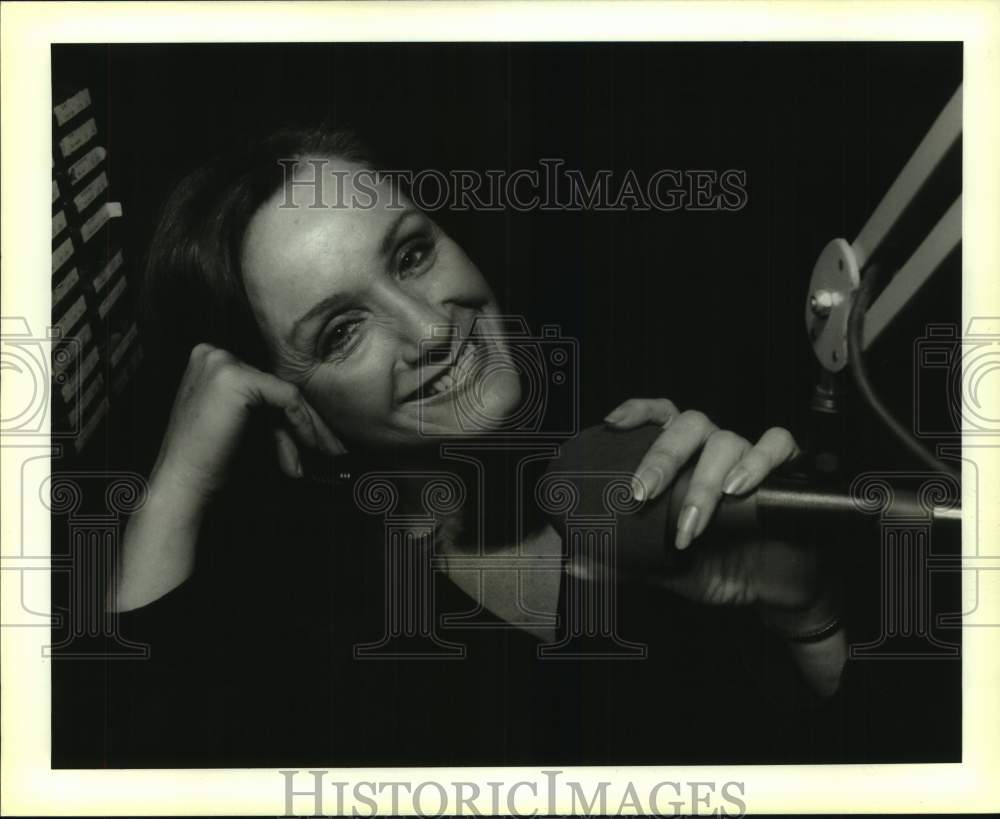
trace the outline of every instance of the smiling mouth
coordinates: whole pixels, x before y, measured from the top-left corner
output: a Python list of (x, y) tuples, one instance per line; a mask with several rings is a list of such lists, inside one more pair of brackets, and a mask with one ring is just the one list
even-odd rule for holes
[(446, 366), (426, 381), (416, 390), (407, 396), (402, 403), (412, 403), (432, 400), (438, 397), (451, 393), (464, 384), (472, 370), (472, 365), (481, 348), (481, 344), (469, 335), (466, 339), (450, 364)]

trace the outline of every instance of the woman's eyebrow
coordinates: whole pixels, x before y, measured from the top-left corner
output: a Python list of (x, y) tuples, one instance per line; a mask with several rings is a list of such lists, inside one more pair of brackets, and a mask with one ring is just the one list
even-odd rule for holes
[(305, 325), (318, 316), (335, 311), (339, 309), (351, 301), (351, 295), (342, 292), (338, 292), (324, 298), (315, 304), (294, 322), (292, 329), (292, 337), (295, 338), (299, 335)]
[(412, 207), (407, 207), (401, 212), (400, 212), (387, 229), (382, 238), (379, 244), (379, 254), (384, 257), (392, 251), (392, 247), (395, 243), (402, 224), (408, 217), (419, 214), (421, 212)]

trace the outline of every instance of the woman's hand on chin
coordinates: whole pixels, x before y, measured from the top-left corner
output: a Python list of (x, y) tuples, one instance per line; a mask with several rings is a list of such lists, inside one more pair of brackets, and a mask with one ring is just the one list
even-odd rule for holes
[(151, 475), (148, 502), (129, 519), (114, 580), (108, 590), (107, 609), (122, 612), (147, 605), (183, 583), (194, 571), (196, 546), (202, 518), (212, 495), (222, 487), (251, 413), (270, 409), (276, 418), (273, 433), (282, 470), (292, 476), (301, 475), (299, 447), (314, 447), (333, 454), (345, 450), (293, 385), (248, 365), (224, 350), (203, 343), (194, 348), (174, 402), (164, 439)]
[(226, 351), (206, 343), (193, 348), (175, 400), (168, 425), (150, 481), (153, 489), (161, 488), (175, 498), (181, 496), (191, 503), (204, 502), (222, 487), (249, 418), (253, 412), (271, 410), (275, 420), (272, 429), (279, 467), (290, 477), (302, 476), (300, 447), (309, 447), (333, 454), (345, 451), (317, 413), (305, 400), (296, 386), (247, 364)]

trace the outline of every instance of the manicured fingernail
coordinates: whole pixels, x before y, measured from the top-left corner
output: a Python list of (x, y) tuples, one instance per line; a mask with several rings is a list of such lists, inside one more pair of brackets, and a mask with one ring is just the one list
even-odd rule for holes
[(692, 539), (695, 539), (701, 536), (704, 531), (707, 527), (711, 519), (708, 515), (702, 519), (699, 513), (699, 521), (693, 537)]
[(604, 422), (614, 424), (619, 423), (625, 418), (625, 413), (620, 409), (616, 409), (607, 415), (604, 419)]
[(652, 499), (656, 494), (660, 481), (661, 475), (657, 469), (647, 468), (641, 471), (637, 477), (633, 477), (632, 482), (633, 494), (636, 499), (640, 501), (647, 499)]
[(694, 532), (698, 517), (698, 508), (693, 505), (689, 505), (684, 508), (679, 517), (678, 528), (675, 544), (677, 549), (683, 550), (688, 547), (694, 535)]
[(736, 494), (744, 487), (750, 476), (747, 470), (742, 465), (738, 465), (731, 470), (724, 483), (722, 491), (726, 494)]

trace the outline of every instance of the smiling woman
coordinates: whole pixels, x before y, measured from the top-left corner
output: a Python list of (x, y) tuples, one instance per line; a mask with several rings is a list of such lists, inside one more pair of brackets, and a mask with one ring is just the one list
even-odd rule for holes
[[(503, 338), (501, 307), (471, 258), (388, 177), (361, 189), (374, 168), (358, 141), (342, 132), (285, 131), (224, 158), (186, 178), (167, 204), (147, 262), (147, 337), (169, 339), (177, 352), (189, 352), (161, 448), (149, 479), (149, 502), (129, 522), (110, 604), (133, 637), (182, 646), (227, 618), (203, 602), (231, 599), (236, 575), (212, 539), (267, 511), (246, 509), (248, 476), (258, 485), (271, 481), (237, 467), (264, 437), (273, 439), (278, 464), (292, 484), (263, 496), (272, 521), (297, 522), (279, 532), (284, 543), (314, 515), (305, 464), (350, 454), (355, 464), (392, 465), (402, 494), (396, 512), (410, 544), (404, 554), (387, 550), (381, 569), (342, 567), (316, 602), (295, 618), (271, 609), (263, 622), (249, 614), (242, 595), (223, 609), (241, 612), (240, 630), (266, 643), (265, 634), (321, 623), (315, 647), (357, 635), (359, 624), (372, 621), (355, 611), (325, 620), (329, 602), (366, 577), (366, 570), (386, 573), (383, 615), (392, 620), (393, 590), (408, 588), (418, 598), (435, 568), (434, 593), (420, 600), (433, 606), (410, 617), (469, 619), (503, 644), (478, 637), (475, 662), (435, 664), (432, 675), (404, 664), (396, 669), (420, 691), (432, 678), (434, 693), (412, 701), (385, 692), (370, 663), (320, 651), (312, 659), (337, 680), (337, 703), (355, 702), (363, 711), (398, 697), (390, 719), (356, 727), (373, 733), (376, 741), (352, 757), (325, 720), (345, 718), (329, 701), (304, 740), (301, 726), (288, 730), (289, 710), (279, 704), (264, 718), (271, 729), (237, 744), (276, 761), (283, 741), (363, 765), (388, 758), (375, 747), (405, 734), (409, 757), (389, 755), (396, 763), (595, 761), (636, 736), (628, 707), (611, 730), (618, 738), (591, 738), (584, 724), (578, 739), (565, 744), (569, 711), (587, 705), (574, 667), (540, 658), (561, 640), (574, 617), (564, 609), (572, 585), (593, 583), (522, 485), (476, 497), (468, 509), (437, 508), (428, 531), (428, 492), (445, 469), (465, 485), (456, 498), (481, 494), (484, 473), (464, 474), (441, 446), (443, 440), (490, 447), (506, 460), (485, 470), (509, 488), (511, 475), (523, 473), (524, 458), (495, 436), (525, 400), (524, 375)], [(619, 434), (656, 424), (658, 431), (630, 465), (635, 502), (652, 505), (670, 500), (676, 508), (675, 548), (691, 550), (684, 568), (668, 577), (650, 577), (656, 593), (639, 615), (653, 641), (669, 643), (662, 594), (697, 607), (674, 615), (712, 622), (705, 604), (754, 604), (780, 626), (781, 639), (750, 631), (755, 659), (744, 672), (812, 708), (837, 691), (845, 658), (845, 638), (814, 550), (718, 538), (696, 546), (724, 492), (751, 492), (771, 471), (799, 453), (790, 433), (772, 428), (756, 444), (718, 428), (701, 412), (682, 412), (668, 399), (631, 399), (607, 416), (607, 430)], [(121, 687), (141, 700), (169, 679), (174, 719), (155, 733), (154, 752), (143, 721), (164, 713), (163, 699), (147, 715), (141, 707), (111, 745), (125, 755), (141, 748), (158, 760), (175, 742), (187, 742), (203, 723), (204, 713), (177, 694), (192, 654), (189, 649), (167, 648), (166, 654), (189, 659), (126, 673)], [(720, 720), (760, 718), (747, 681), (728, 678), (712, 697)], [(641, 702), (644, 687), (678, 684), (659, 664), (642, 664), (643, 672), (622, 693)], [(487, 693), (507, 713), (502, 726), (488, 719), (490, 705), (464, 703), (455, 691)], [(359, 550), (377, 563), (388, 531), (365, 533)], [(342, 186), (339, 205), (317, 207), (317, 185)], [(300, 584), (310, 564), (290, 560), (274, 573)], [(498, 571), (496, 559), (536, 559), (531, 571)], [(517, 743), (493, 747), (495, 732), (519, 725)], [(656, 744), (643, 741), (628, 748), (632, 759), (650, 759)], [(222, 706), (227, 722), (244, 723), (245, 705)], [(343, 508), (334, 524), (339, 536), (352, 530)], [(674, 492), (675, 479), (689, 462), (694, 466)], [(432, 724), (441, 736), (428, 741), (422, 726)], [(237, 736), (223, 728), (227, 747)]]
[[(226, 153), (185, 178), (167, 201), (151, 243), (144, 279), (144, 338), (159, 343), (164, 379), (180, 381), (143, 505), (130, 519), (108, 601), (126, 637), (153, 645), (153, 661), (108, 670), (109, 708), (103, 758), (127, 766), (321, 764), (571, 764), (851, 759), (850, 746), (871, 713), (844, 704), (869, 692), (852, 671), (829, 572), (813, 542), (794, 543), (716, 533), (709, 527), (725, 495), (745, 495), (800, 452), (790, 432), (774, 426), (752, 442), (665, 398), (628, 400), (608, 413), (602, 428), (579, 435), (578, 450), (590, 448), (597, 472), (629, 473), (628, 500), (671, 526), (661, 546), (678, 557), (672, 567), (623, 586), (542, 514), (536, 475), (557, 452), (506, 435), (532, 395), (532, 383), (493, 289), (465, 251), (347, 131), (285, 130)], [(331, 493), (320, 479), (331, 472), (386, 481), (382, 507), (362, 491)], [(605, 640), (601, 662), (565, 649), (581, 622), (601, 624), (583, 631)], [(392, 635), (422, 646), (383, 651)], [(460, 646), (437, 633), (442, 622), (464, 637)], [(661, 739), (668, 728), (686, 742), (665, 748)], [(660, 719), (659, 702), (685, 702)], [(720, 755), (716, 737), (730, 737)]]
[[(336, 157), (307, 157), (286, 188), (278, 191), (258, 210), (248, 225), (242, 252), (242, 268), (248, 296), (272, 356), (272, 372), (297, 386), (304, 397), (349, 445), (373, 448), (426, 445), (427, 440), (417, 427), (421, 422), (439, 433), (460, 429), (453, 387), (462, 370), (449, 371), (467, 351), (474, 325), (481, 330), (500, 309), (486, 281), (458, 244), (384, 179), (375, 188), (370, 205), (315, 207), (315, 187), (303, 184), (305, 175), (322, 174), (316, 181), (325, 189), (344, 188), (338, 199), (362, 201), (356, 177), (371, 168)], [(520, 397), (519, 383), (509, 369), (495, 368), (487, 384), (461, 386), (475, 389), (482, 417), (503, 418), (514, 409)], [(419, 417), (414, 404), (419, 397), (423, 411)], [(466, 365), (465, 372), (486, 372)], [(428, 360), (443, 362), (428, 367)]]

